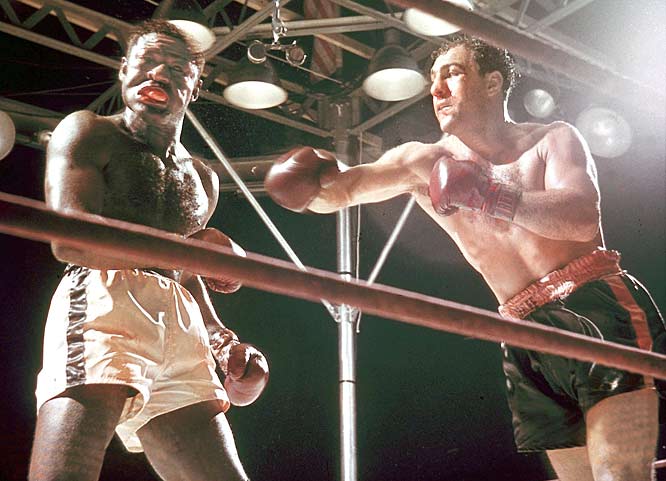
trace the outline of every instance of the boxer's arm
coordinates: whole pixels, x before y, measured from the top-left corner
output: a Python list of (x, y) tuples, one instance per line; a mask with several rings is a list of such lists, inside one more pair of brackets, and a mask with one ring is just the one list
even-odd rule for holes
[[(53, 132), (46, 154), (45, 193), (47, 205), (55, 210), (64, 211), (81, 211), (93, 214), (100, 214), (102, 210), (105, 186), (102, 170), (108, 157), (104, 149), (104, 133), (106, 127), (100, 117), (90, 111), (78, 111), (64, 118)], [(51, 247), (55, 257), (61, 261), (98, 269), (146, 267), (138, 265), (125, 259), (104, 257), (90, 250), (83, 250), (54, 242)]]
[(207, 330), (210, 338), (213, 334), (223, 332), (228, 330), (219, 317), (214, 308), (211, 300), (201, 276), (184, 273), (179, 283), (188, 290), (198, 304)]
[(188, 290), (198, 304), (207, 330), (212, 353), (225, 376), (224, 385), (232, 405), (244, 406), (252, 403), (260, 396), (268, 383), (269, 373), (268, 363), (265, 357), (255, 346), (240, 341), (233, 331), (225, 327), (214, 309), (206, 288), (200, 276), (189, 276), (181, 282)]
[(594, 161), (579, 132), (571, 126), (563, 123), (558, 123), (546, 134), (538, 147), (540, 156), (545, 161), (544, 190), (534, 191), (524, 191), (517, 207), (513, 222), (537, 234), (550, 239), (586, 242), (592, 241), (599, 232), (600, 221), (599, 196)]
[(405, 193), (414, 193), (423, 181), (418, 175), (416, 166), (425, 160), (427, 146), (416, 142), (411, 142), (389, 150), (373, 163), (360, 165), (344, 169), (339, 172), (329, 170), (321, 176), (320, 181), (321, 188), (308, 206), (308, 210), (319, 213), (332, 213), (342, 208), (360, 204), (380, 202)]

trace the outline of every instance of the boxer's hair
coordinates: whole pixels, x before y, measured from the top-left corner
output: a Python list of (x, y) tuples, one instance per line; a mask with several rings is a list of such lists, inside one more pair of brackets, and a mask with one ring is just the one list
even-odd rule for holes
[(498, 48), (489, 44), (478, 38), (463, 34), (456, 34), (449, 37), (443, 45), (432, 54), (433, 61), (453, 48), (459, 46), (463, 46), (472, 52), (474, 59), (478, 65), (480, 74), (483, 75), (490, 72), (497, 71), (503, 76), (503, 83), (502, 87), (504, 100), (506, 99), (511, 90), (515, 85), (518, 78), (518, 74), (513, 57), (506, 49)]
[(173, 24), (164, 19), (152, 19), (143, 22), (135, 26), (130, 32), (127, 42), (126, 52), (129, 53), (135, 45), (140, 37), (153, 33), (165, 35), (181, 41), (185, 44), (188, 51), (191, 55), (200, 72), (202, 72), (205, 62), (205, 58), (203, 52), (198, 49), (196, 44), (191, 37)]

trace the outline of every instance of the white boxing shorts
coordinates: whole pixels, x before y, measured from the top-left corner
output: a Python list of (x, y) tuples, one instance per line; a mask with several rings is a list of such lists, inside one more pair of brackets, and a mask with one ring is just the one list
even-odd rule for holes
[(230, 404), (226, 393), (215, 371), (216, 365), (210, 351), (207, 333), (199, 307), (190, 293), (177, 282), (156, 273), (137, 269), (101, 271), (69, 265), (53, 297), (45, 329), (43, 367), (38, 377), (36, 390), (37, 410), (47, 401), (69, 388), (89, 384), (118, 384), (132, 387), (139, 393), (127, 399), (116, 431), (128, 451), (140, 453), (143, 449), (135, 431), (157, 416), (201, 401), (218, 400), (224, 412)]

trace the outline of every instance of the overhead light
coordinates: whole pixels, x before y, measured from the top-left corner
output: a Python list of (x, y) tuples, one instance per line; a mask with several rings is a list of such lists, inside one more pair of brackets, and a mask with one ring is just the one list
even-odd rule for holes
[(278, 77), (269, 60), (260, 63), (250, 62), (247, 58), (243, 57), (229, 74), (229, 85), (225, 88), (223, 95), (226, 100), (237, 107), (253, 110), (271, 108), (283, 103), (288, 97), (286, 90), (282, 87)]
[[(430, 36), (441, 36), (450, 34), (459, 31), (460, 27), (435, 16), (414, 8), (405, 9), (402, 19), (409, 28), (415, 32)], [(470, 11), (473, 10), (473, 4), (468, 0), (445, 0), (459, 7), (464, 8)]]
[(388, 29), (385, 34), (385, 46), (378, 50), (370, 61), (367, 76), (363, 83), (363, 89), (369, 96), (382, 101), (398, 101), (410, 98), (422, 92), (426, 84), (426, 80), (415, 61), (403, 47), (399, 45), (399, 31), (392, 29)]
[(267, 57), (267, 50), (266, 45), (262, 42), (258, 40), (253, 40), (249, 45), (247, 51), (247, 56), (249, 60), (253, 63), (257, 64), (265, 62)]
[(556, 102), (554, 97), (549, 91), (539, 88), (535, 88), (528, 91), (523, 98), (523, 104), (528, 113), (533, 117), (542, 119), (550, 117), (556, 109)]
[(629, 149), (632, 139), (632, 131), (627, 121), (620, 115), (611, 109), (598, 107), (592, 107), (583, 111), (577, 118), (575, 124), (587, 142), (592, 153), (599, 156), (609, 158), (619, 157)]
[(16, 138), (16, 129), (12, 119), (5, 111), (0, 111), (0, 160), (4, 159), (11, 151), (14, 146)]
[(268, 51), (284, 51), (286, 60), (289, 65), (297, 67), (302, 65), (305, 61), (307, 56), (302, 48), (295, 41), (291, 44), (284, 45), (279, 43), (266, 44), (258, 40), (254, 40), (249, 44), (247, 52), (248, 59), (254, 63), (261, 63), (266, 60)]
[(162, 0), (152, 16), (155, 19), (164, 19), (173, 24), (190, 37), (196, 44), (199, 51), (203, 52), (211, 48), (215, 40), (215, 34), (208, 26), (208, 21), (202, 8), (196, 0)]

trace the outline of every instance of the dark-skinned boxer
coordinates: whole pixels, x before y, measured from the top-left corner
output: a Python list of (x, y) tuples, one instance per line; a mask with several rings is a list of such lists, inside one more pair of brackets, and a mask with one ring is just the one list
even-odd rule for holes
[[(222, 323), (211, 303), (207, 289), (230, 294), (241, 286), (232, 278), (204, 278), (181, 270), (178, 259), (159, 269), (123, 258), (112, 258), (58, 243), (51, 244), (55, 257), (69, 264), (53, 298), (46, 325), (43, 367), (36, 387), (38, 415), (29, 476), (31, 481), (46, 480), (90, 481), (98, 479), (107, 447), (115, 431), (129, 451), (143, 451), (158, 475), (165, 480), (247, 480), (225, 414), (230, 404), (247, 405), (259, 397), (269, 379), (266, 357), (251, 344), (243, 343)], [(206, 226), (217, 204), (219, 189), (217, 175), (201, 161), (192, 158), (179, 141), (186, 107), (198, 96), (204, 57), (181, 31), (165, 21), (153, 21), (140, 25), (129, 37), (127, 55), (122, 61), (119, 73), (125, 110), (107, 118), (85, 110), (68, 115), (54, 131), (48, 147), (46, 169), (46, 201), (54, 210), (76, 210), (131, 222), (234, 248), (234, 243), (222, 233)], [(216, 373), (216, 362), (226, 377), (223, 384)]]

